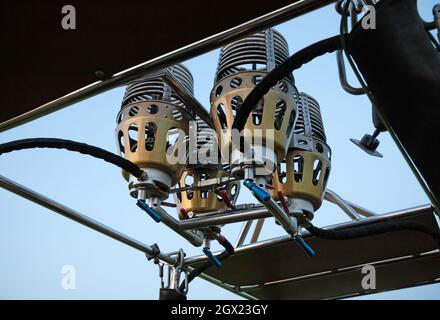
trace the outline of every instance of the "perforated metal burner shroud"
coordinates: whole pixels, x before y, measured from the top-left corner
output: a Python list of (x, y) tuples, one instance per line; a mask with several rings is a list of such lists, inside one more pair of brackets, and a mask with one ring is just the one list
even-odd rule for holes
[(256, 85), (272, 70), (286, 60), (289, 56), (288, 44), (280, 33), (272, 29), (268, 29), (224, 46), (221, 50), (213, 89), (210, 96), (211, 106), (211, 115), (218, 139), (223, 160), (230, 163), (233, 176), (244, 177), (243, 168), (246, 162), (252, 161), (262, 166), (266, 165), (263, 176), (273, 174), (271, 164), (276, 165), (274, 162), (284, 157), (293, 132), (292, 130), (298, 113), (297, 106), (295, 99), (297, 92), (292, 73), (283, 79), (271, 89), (254, 109), (247, 120), (243, 136), (246, 141), (254, 141), (252, 146), (257, 154), (262, 153), (259, 157), (241, 155), (239, 151), (233, 148), (233, 123), (243, 102)]
[[(195, 116), (178, 95), (162, 78), (151, 78), (147, 77), (131, 82), (127, 87), (122, 103), (122, 107), (117, 117), (116, 139), (119, 153), (125, 158), (134, 163), (146, 171), (154, 186), (150, 186), (146, 189), (148, 197), (159, 197), (166, 200), (170, 188), (175, 185), (180, 178), (186, 166), (187, 155), (182, 156), (179, 150), (188, 139), (190, 121), (196, 120)], [(188, 92), (193, 93), (193, 77), (187, 68), (182, 65), (177, 65), (166, 69), (173, 74), (180, 83)], [(127, 173), (123, 172), (124, 177), (128, 180), (132, 196), (137, 196), (136, 184), (139, 182)], [(169, 161), (168, 156), (172, 157), (176, 161)]]
[[(317, 257), (307, 258), (301, 249), (288, 237), (282, 237), (238, 248), (234, 255), (225, 261), (220, 269), (210, 268), (206, 274), (232, 287), (240, 287), (242, 291), (258, 299), (331, 299), (355, 296), (433, 283), (440, 281), (440, 256), (437, 245), (430, 236), (412, 231), (403, 231), (345, 241), (331, 241), (318, 239), (306, 233), (304, 238), (317, 252)], [(398, 221), (407, 220), (425, 224), (437, 232), (439, 229), (431, 207), (426, 206), (367, 219), (363, 221), (351, 222), (331, 227), (331, 229), (344, 229), (354, 226), (368, 224), (379, 224), (388, 220)], [(360, 282), (365, 275), (360, 271), (365, 264), (372, 264), (376, 267), (377, 290), (365, 291)], [(207, 259), (203, 257), (196, 257), (190, 265), (195, 266)]]

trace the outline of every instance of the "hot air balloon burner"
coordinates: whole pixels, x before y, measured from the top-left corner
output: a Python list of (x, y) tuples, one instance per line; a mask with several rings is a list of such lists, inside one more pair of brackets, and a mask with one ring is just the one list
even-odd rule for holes
[[(182, 220), (196, 216), (199, 217), (206, 213), (217, 211), (226, 210), (228, 207), (219, 192), (219, 186), (216, 185), (203, 187), (204, 182), (214, 179), (227, 177), (228, 173), (221, 168), (210, 166), (196, 166), (187, 168), (182, 176), (178, 187), (183, 189), (183, 191), (176, 193), (175, 197), (179, 212), (179, 218)], [(222, 192), (226, 192), (227, 197), (232, 204), (235, 204), (239, 192), (240, 184), (237, 182), (232, 182), (222, 186)], [(194, 186), (198, 187), (191, 189)]]
[(227, 166), (222, 165), (219, 155), (217, 138), (215, 133), (204, 121), (197, 117), (196, 124), (197, 128), (191, 131), (190, 137), (197, 142), (196, 146), (190, 148), (190, 153), (188, 166), (184, 172), (177, 186), (180, 191), (175, 193), (175, 200), (179, 213), (179, 218), (182, 220), (201, 215), (215, 211), (225, 210), (229, 206), (233, 205), (237, 199), (240, 185), (236, 182), (212, 183), (214, 181), (224, 181), (230, 174)]
[(319, 209), (322, 203), (331, 168), (331, 150), (327, 143), (319, 105), (315, 99), (305, 93), (301, 93), (299, 99), (299, 117), (295, 127), (294, 134), (290, 147), (284, 160), (278, 164), (278, 168), (273, 178), (273, 185), (275, 189), (271, 193), (276, 200), (281, 200), (280, 195), (287, 197), (290, 211), (302, 217), (303, 213), (311, 220), (315, 211)]
[[(187, 156), (186, 146), (188, 142), (189, 126), (190, 121), (194, 121), (194, 117), (187, 109), (184, 103), (168, 86), (161, 78), (145, 78), (131, 82), (126, 90), (121, 109), (117, 117), (117, 126), (116, 130), (117, 146), (121, 155), (141, 167), (148, 175), (148, 181), (140, 181), (124, 171), (123, 176), (129, 183), (130, 194), (134, 197), (158, 198), (163, 200), (169, 197), (170, 188), (178, 182), (187, 164)], [(193, 92), (193, 79), (189, 71), (180, 64), (169, 69), (180, 82), (188, 91)]]
[[(267, 176), (272, 175), (278, 159), (283, 159), (290, 139), (297, 113), (297, 108), (294, 97), (296, 90), (292, 76), (285, 78), (267, 93), (250, 115), (244, 129), (241, 133), (232, 129), (235, 118), (240, 107), (244, 100), (258, 83), (277, 65), (281, 64), (289, 55), (287, 42), (278, 32), (269, 29), (225, 46), (221, 51), (214, 87), (211, 93), (211, 114), (219, 142), (222, 159), (230, 164), (233, 175), (238, 178), (251, 178), (251, 176)], [(238, 145), (244, 141), (244, 151), (234, 147)]]

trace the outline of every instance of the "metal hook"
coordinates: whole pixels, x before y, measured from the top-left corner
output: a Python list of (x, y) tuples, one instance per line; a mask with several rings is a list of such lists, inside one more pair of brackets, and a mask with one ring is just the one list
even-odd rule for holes
[[(184, 268), (183, 267), (179, 267), (174, 271), (176, 272), (175, 281), (175, 288), (176, 292), (180, 294), (185, 295), (188, 293), (189, 289), (189, 275), (188, 271)], [(184, 274), (183, 289), (181, 289), (181, 285), (180, 287), (181, 281), (181, 275)]]
[(342, 50), (338, 50), (336, 53), (338, 70), (340, 83), (343, 89), (348, 93), (354, 95), (362, 95), (366, 94), (366, 90), (363, 88), (356, 88), (352, 86), (348, 83), (347, 76), (343, 54)]
[[(183, 250), (184, 249), (180, 249), (177, 255), (177, 261), (175, 265), (174, 266), (170, 266), (172, 269), (173, 275), (171, 280), (170, 281), (170, 287), (180, 294), (185, 295), (187, 294), (189, 289), (189, 285), (188, 272), (184, 266), (184, 262), (185, 254)], [(180, 287), (181, 281), (181, 275), (184, 274), (184, 278), (185, 278), (183, 282), (184, 286), (183, 287), (183, 291)]]

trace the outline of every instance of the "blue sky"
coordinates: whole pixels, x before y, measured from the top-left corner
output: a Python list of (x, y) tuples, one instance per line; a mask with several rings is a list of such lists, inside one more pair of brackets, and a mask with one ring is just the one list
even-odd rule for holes
[[(148, 262), (141, 253), (79, 225), (1, 189), (0, 194), (0, 250), (2, 257), (0, 268), (0, 299), (157, 299), (159, 280), (157, 267)], [(371, 107), (366, 97), (349, 96), (341, 89), (338, 80), (335, 55), (327, 55), (304, 67), (295, 74), (297, 87), (319, 100), (329, 142), (333, 152), (332, 171), (328, 187), (347, 199), (379, 213), (383, 213), (428, 203), (429, 202), (387, 133), (380, 136), (383, 159), (369, 157), (349, 142), (349, 138), (361, 138), (363, 134), (372, 132)], [(95, 159), (72, 153), (55, 150), (32, 150), (3, 155), (0, 159), (0, 174), (12, 179), (148, 244), (158, 243), (164, 251), (172, 251), (181, 247), (190, 255), (200, 255), (200, 249), (193, 248), (164, 226), (156, 224), (140, 212), (128, 194), (127, 185), (118, 169)], [(98, 146), (116, 153), (114, 132), (116, 117), (125, 88), (118, 88), (27, 124), (0, 134), (0, 143), (31, 137), (54, 137), (75, 140)], [(336, 34), (339, 29), (339, 18), (332, 5), (318, 11), (275, 27), (287, 38), (292, 53), (316, 41)], [(218, 56), (217, 50), (185, 62), (195, 78), (195, 96), (207, 107)], [(367, 299), (440, 299), (440, 284), (368, 296)], [(201, 280), (192, 282), (189, 298), (194, 299), (236, 299), (236, 296)], [(315, 223), (322, 226), (348, 221), (346, 217), (334, 206), (326, 203), (317, 213)], [(61, 287), (61, 270), (64, 265), (73, 265), (76, 270), (77, 290), (66, 290)], [(431, 10), (436, 0), (422, 0), (420, 6), (421, 15), (427, 20), (432, 19)], [(271, 221), (264, 228), (263, 237), (279, 236), (283, 231)], [(224, 228), (224, 233), (234, 240), (241, 225)], [(255, 202), (244, 190), (240, 196), (240, 202)]]

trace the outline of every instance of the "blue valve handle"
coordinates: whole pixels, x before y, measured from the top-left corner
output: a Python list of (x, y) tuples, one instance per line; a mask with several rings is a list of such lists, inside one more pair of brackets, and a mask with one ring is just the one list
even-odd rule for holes
[(202, 249), (204, 253), (208, 258), (214, 265), (216, 268), (220, 268), (221, 266), (222, 265), (220, 260), (211, 252), (209, 248), (206, 247)]
[(142, 200), (138, 200), (137, 202), (137, 206), (147, 213), (155, 222), (160, 223), (161, 221), (161, 217), (156, 211), (151, 208)]
[(305, 252), (308, 255), (306, 256), (312, 257), (316, 255), (316, 253), (304, 240), (301, 235), (295, 235), (294, 238), (297, 244), (302, 247), (302, 248)]
[(243, 183), (254, 195), (259, 201), (265, 202), (269, 201), (271, 197), (269, 193), (267, 191), (260, 187), (251, 180), (249, 179), (248, 179), (243, 182)]

